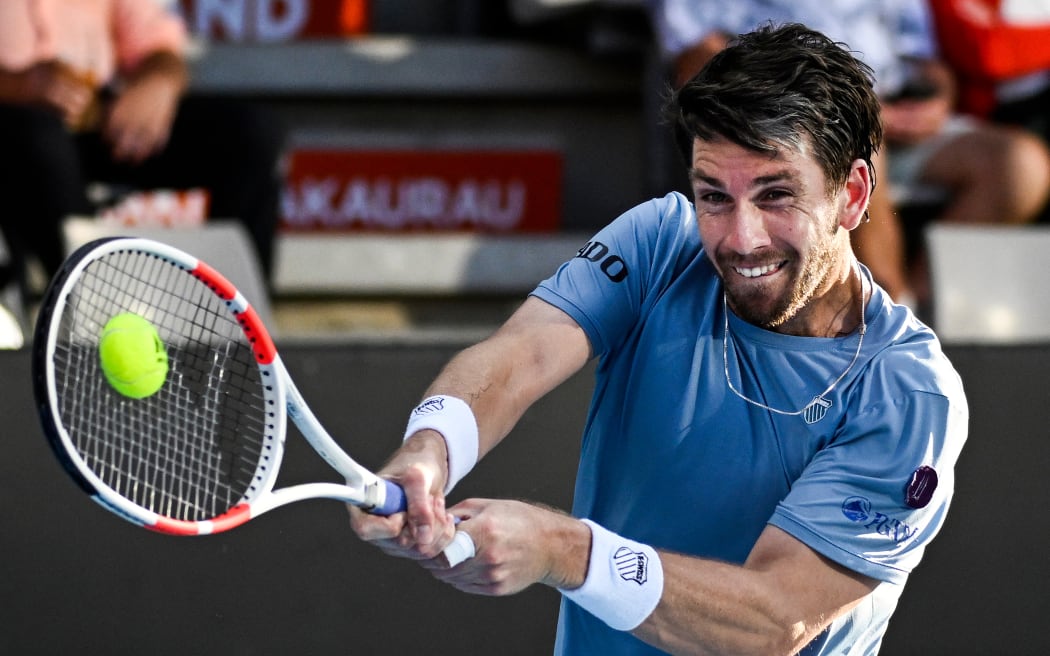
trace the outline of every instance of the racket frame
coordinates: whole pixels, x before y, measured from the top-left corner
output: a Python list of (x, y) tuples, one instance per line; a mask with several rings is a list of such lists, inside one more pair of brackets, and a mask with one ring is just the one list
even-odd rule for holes
[[(295, 386), (257, 312), (231, 282), (206, 263), (174, 247), (148, 239), (119, 237), (99, 239), (81, 247), (67, 260), (46, 291), (36, 328), (33, 357), (34, 383), (39, 414), (51, 446), (68, 473), (95, 502), (128, 521), (151, 530), (176, 535), (199, 535), (224, 532), (278, 507), (306, 499), (327, 498), (346, 502), (385, 516), (405, 509), (404, 494), (398, 485), (381, 478), (352, 459), (322, 426)], [(103, 481), (85, 462), (62, 423), (55, 381), (54, 355), (61, 316), (69, 295), (82, 271), (103, 255), (120, 251), (141, 251), (164, 260), (198, 279), (226, 304), (247, 338), (259, 369), (268, 421), (261, 456), (250, 486), (240, 501), (214, 518), (193, 521), (168, 517), (130, 501)], [(274, 489), (283, 457), (288, 417), (292, 419), (312, 448), (346, 480), (346, 484), (315, 482)]]

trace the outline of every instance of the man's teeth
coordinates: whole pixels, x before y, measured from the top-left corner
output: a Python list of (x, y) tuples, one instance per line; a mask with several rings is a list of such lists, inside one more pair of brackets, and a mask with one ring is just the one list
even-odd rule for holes
[(766, 266), (745, 268), (734, 267), (735, 271), (740, 275), (744, 277), (751, 278), (759, 277), (779, 269), (779, 264), (771, 264)]

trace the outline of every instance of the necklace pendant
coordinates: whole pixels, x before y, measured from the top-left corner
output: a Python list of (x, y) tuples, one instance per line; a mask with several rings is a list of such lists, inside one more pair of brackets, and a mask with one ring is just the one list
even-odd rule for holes
[(832, 406), (832, 402), (821, 395), (818, 395), (803, 409), (802, 414), (804, 421), (808, 424), (813, 424), (823, 419), (826, 414), (828, 409)]

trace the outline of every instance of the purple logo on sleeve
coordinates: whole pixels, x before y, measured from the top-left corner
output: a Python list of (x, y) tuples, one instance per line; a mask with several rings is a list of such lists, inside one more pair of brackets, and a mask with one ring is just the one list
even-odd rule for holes
[(938, 475), (932, 467), (926, 466), (920, 466), (913, 473), (905, 491), (905, 502), (907, 506), (917, 509), (926, 507), (930, 502), (938, 484)]

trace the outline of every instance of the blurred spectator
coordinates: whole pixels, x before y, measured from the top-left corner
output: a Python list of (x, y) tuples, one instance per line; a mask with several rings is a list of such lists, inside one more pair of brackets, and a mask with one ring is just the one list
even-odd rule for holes
[(1050, 140), (1050, 2), (1034, 2), (1030, 0), (930, 0), (939, 43), (945, 60), (955, 71), (959, 84), (959, 107), (963, 111), (1005, 123), (1021, 126)]
[(0, 143), (0, 195), (4, 203), (0, 219), (16, 271), (24, 276), (25, 258), (34, 254), (50, 276), (64, 258), (60, 224), (69, 215), (92, 215), (95, 210), (86, 193), (92, 181), (142, 189), (164, 188), (173, 189), (205, 188), (210, 196), (210, 216), (235, 218), (247, 225), (265, 272), (269, 273), (281, 191), (277, 165), (283, 147), (284, 129), (257, 107), (230, 101), (185, 96), (188, 77), (184, 56), (188, 38), (183, 22), (156, 0), (3, 0), (0, 4)]
[(877, 89), (884, 101), (883, 116), (888, 147), (876, 160), (879, 181), (871, 203), (871, 222), (853, 232), (857, 253), (895, 300), (912, 303), (925, 300), (924, 275), (909, 275), (905, 261), (904, 230), (896, 210), (909, 200), (900, 191), (933, 190), (943, 193), (935, 220), (971, 223), (1021, 223), (1034, 220), (1050, 193), (1050, 155), (1041, 141), (1031, 135), (953, 114), (955, 87), (952, 72), (939, 57), (928, 8), (919, 0), (750, 0), (728, 3), (711, 0), (653, 0), (651, 6), (654, 29), (676, 85), (685, 82), (736, 34), (746, 32), (765, 22), (801, 22), (847, 45), (874, 69)]

